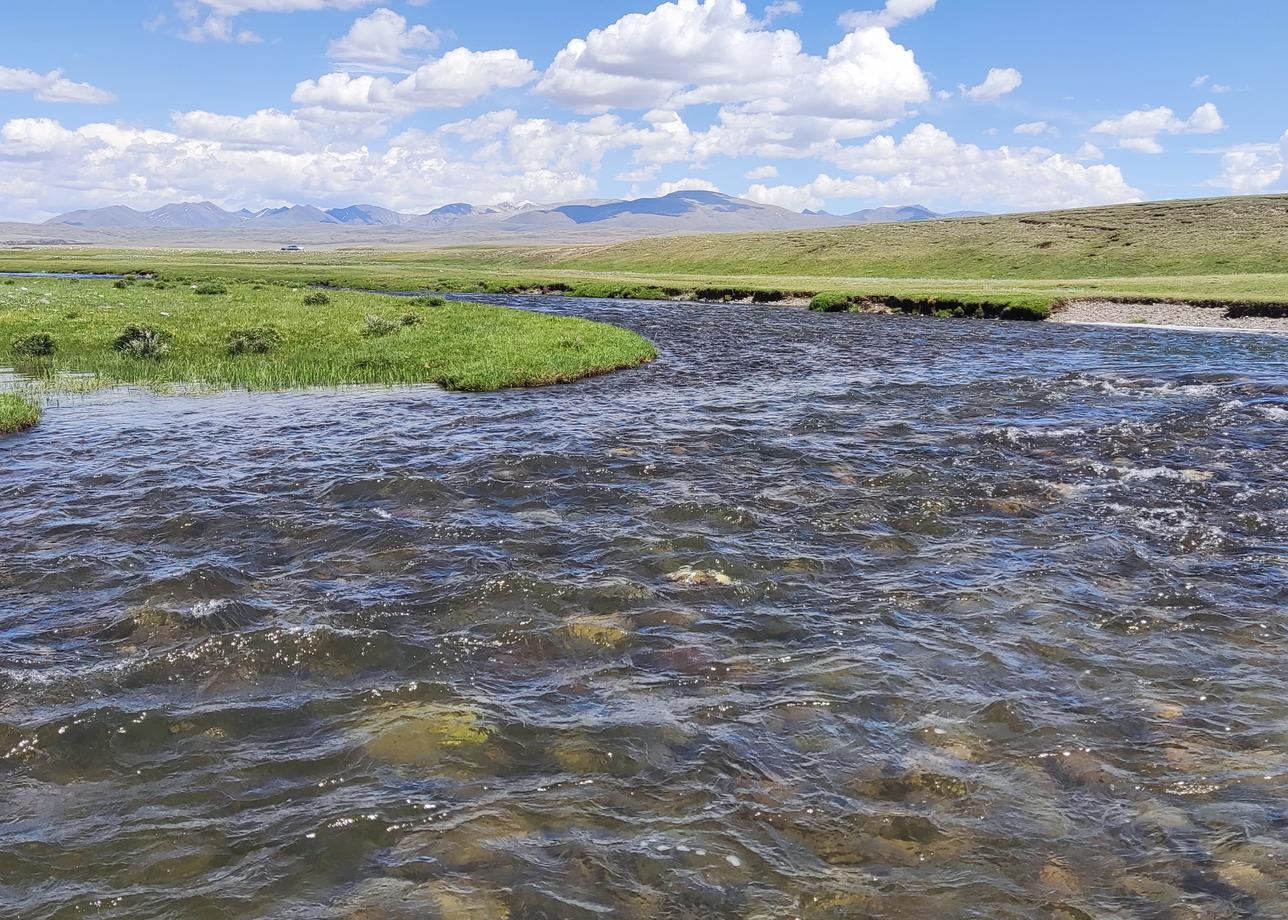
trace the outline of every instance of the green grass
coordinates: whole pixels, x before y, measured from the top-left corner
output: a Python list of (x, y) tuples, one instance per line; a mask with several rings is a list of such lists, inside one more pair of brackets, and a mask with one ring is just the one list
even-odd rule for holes
[[(0, 285), (0, 362), (45, 381), (74, 380), (65, 375), (91, 373), (99, 384), (129, 383), (156, 386), (179, 384), (271, 390), (335, 385), (435, 383), (450, 389), (475, 391), (566, 382), (643, 363), (656, 356), (651, 344), (632, 332), (605, 324), (485, 305), (408, 300), (363, 293), (330, 292), (328, 304), (303, 304), (308, 291), (282, 286), (225, 282), (226, 294), (202, 293), (191, 285), (167, 284), (163, 289), (146, 280), (118, 288), (111, 281), (23, 280), (15, 285)], [(30, 357), (33, 336), (52, 339), (53, 354)], [(384, 330), (378, 336), (368, 333), (374, 324)]]
[(40, 420), (42, 413), (39, 405), (23, 397), (13, 393), (0, 393), (0, 435), (16, 433), (34, 427)]
[(151, 272), (176, 283), (261, 279), (264, 283), (398, 290), (431, 290), (500, 293), (532, 292), (604, 297), (782, 302), (807, 302), (819, 295), (845, 300), (898, 302), (900, 311), (1034, 318), (1069, 298), (1230, 304), (1251, 315), (1281, 315), (1288, 304), (1288, 195), (1143, 204), (990, 218), (776, 233), (658, 238), (608, 246), (546, 247), (457, 247), (424, 251), (356, 250), (306, 253), (57, 249), (0, 251), (0, 270)]

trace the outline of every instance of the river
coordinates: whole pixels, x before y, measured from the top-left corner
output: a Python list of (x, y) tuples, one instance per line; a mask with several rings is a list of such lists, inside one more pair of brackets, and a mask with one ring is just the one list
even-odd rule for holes
[(562, 387), (475, 395), (420, 388), (166, 396), (124, 389), (55, 399), (38, 429), (0, 443), (0, 913), (21, 918), (550, 918), (991, 918), (1270, 918), (1288, 916), (1288, 340), (1259, 336), (805, 313), (781, 308), (511, 297), (482, 299), (621, 323), (653, 339), (662, 356), (654, 365)]

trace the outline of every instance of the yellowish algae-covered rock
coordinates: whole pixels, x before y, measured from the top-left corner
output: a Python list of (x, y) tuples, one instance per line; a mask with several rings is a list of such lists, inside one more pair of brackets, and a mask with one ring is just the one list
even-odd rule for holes
[(540, 823), (531, 816), (513, 811), (487, 811), (453, 826), (431, 828), (409, 834), (396, 843), (390, 851), (389, 860), (399, 874), (410, 874), (422, 882), (428, 879), (419, 875), (427, 858), (433, 862), (435, 874), (445, 871), (473, 876), (484, 874), (505, 860), (505, 850), (521, 845), (531, 838), (538, 837), (542, 831)]
[(509, 920), (510, 912), (507, 906), (490, 894), (471, 888), (443, 881), (426, 884), (422, 889), (435, 907), (437, 920)]
[(1053, 894), (1064, 897), (1069, 897), (1079, 893), (1080, 887), (1076, 874), (1064, 863), (1058, 859), (1052, 857), (1043, 866), (1039, 874), (1039, 879), (1042, 887)]
[(420, 890), (411, 883), (397, 879), (381, 878), (363, 882), (338, 904), (334, 916), (343, 920), (417, 920), (424, 917), (431, 917), (434, 906), (429, 892)]
[(1279, 880), (1269, 875), (1254, 865), (1238, 860), (1222, 859), (1216, 863), (1216, 873), (1223, 882), (1232, 887), (1248, 894), (1265, 904), (1275, 903), (1288, 904), (1288, 895)]
[(567, 622), (561, 629), (564, 634), (579, 641), (603, 647), (617, 647), (625, 644), (631, 638), (627, 622), (621, 616), (609, 616), (581, 616)]
[(363, 725), (363, 730), (368, 736), (365, 746), (367, 753), (375, 759), (393, 764), (428, 765), (437, 763), (453, 751), (480, 746), (488, 740), (490, 732), (481, 713), (472, 707), (460, 704), (428, 703), (409, 703), (380, 710)]

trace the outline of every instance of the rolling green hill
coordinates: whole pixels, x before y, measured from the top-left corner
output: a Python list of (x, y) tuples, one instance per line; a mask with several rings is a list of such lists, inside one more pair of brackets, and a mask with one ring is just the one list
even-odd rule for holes
[(557, 260), (552, 264), (578, 270), (719, 276), (752, 275), (816, 276), (838, 278), (1050, 279), (1288, 273), (1288, 195), (1150, 203), (1010, 216), (744, 235), (656, 238), (615, 245)]

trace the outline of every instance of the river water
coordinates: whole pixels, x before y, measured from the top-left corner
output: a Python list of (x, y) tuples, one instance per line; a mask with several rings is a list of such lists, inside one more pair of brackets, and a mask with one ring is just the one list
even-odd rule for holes
[(809, 314), (787, 309), (510, 297), (494, 301), (618, 322), (650, 336), (663, 355), (655, 365), (559, 388), (469, 396), (428, 388), (180, 397), (118, 391), (60, 399), (35, 431), (0, 443), (0, 916), (28, 918), (694, 918), (1274, 918), (1288, 915), (1288, 340), (1273, 337)]

